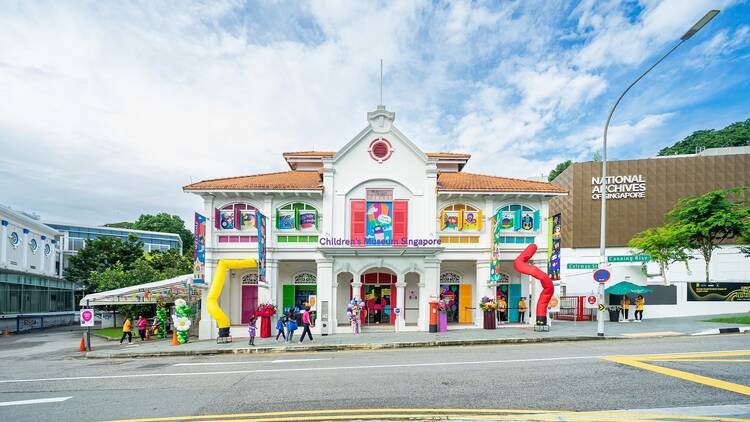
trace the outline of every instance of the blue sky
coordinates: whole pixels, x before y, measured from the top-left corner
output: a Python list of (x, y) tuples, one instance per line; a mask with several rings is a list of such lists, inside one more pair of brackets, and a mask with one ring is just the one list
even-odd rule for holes
[(617, 110), (610, 130), (611, 158), (649, 157), (698, 129), (718, 128), (750, 117), (750, 3), (730, 0), (603, 1), (431, 2), (424, 1), (360, 2), (340, 1), (284, 2), (0, 2), (0, 151), (0, 203), (38, 213), (49, 220), (100, 223), (135, 219), (141, 213), (165, 211), (188, 218), (201, 206), (195, 197), (181, 192), (181, 185), (203, 179), (284, 170), (281, 151), (339, 149), (365, 126), (365, 114), (378, 104), (379, 59), (385, 61), (384, 104), (396, 114), (396, 125), (425, 151), (471, 152), (474, 156), (464, 171), (524, 178), (546, 173), (563, 159), (588, 161), (599, 146), (605, 115), (620, 91), (712, 7), (721, 8), (720, 15), (635, 87)]

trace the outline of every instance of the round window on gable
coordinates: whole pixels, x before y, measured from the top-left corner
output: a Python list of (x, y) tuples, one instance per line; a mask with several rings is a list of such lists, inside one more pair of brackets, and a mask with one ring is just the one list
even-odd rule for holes
[(49, 256), (51, 253), (51, 246), (48, 244), (46, 244), (44, 250), (44, 252), (45, 256)]
[(20, 242), (20, 238), (17, 232), (13, 231), (9, 236), (9, 241), (12, 247), (14, 247), (14, 248), (18, 246)]
[(384, 138), (377, 138), (371, 142), (368, 150), (371, 158), (381, 163), (384, 161), (389, 159), (393, 153), (393, 149), (390, 142)]
[(34, 254), (37, 252), (39, 245), (38, 247), (38, 243), (36, 239), (32, 239), (29, 244), (30, 249), (33, 254)]

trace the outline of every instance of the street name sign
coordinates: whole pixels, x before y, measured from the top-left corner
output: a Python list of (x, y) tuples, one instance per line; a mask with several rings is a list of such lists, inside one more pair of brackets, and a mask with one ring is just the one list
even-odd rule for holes
[(644, 254), (634, 255), (608, 256), (607, 258), (609, 263), (634, 262), (650, 262), (651, 258), (650, 255)]
[(567, 265), (567, 269), (598, 269), (599, 265), (600, 264), (594, 263), (568, 263)]

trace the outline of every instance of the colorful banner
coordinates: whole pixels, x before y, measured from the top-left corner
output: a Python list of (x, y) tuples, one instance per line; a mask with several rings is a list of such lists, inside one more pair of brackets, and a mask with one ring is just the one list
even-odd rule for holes
[(258, 281), (265, 283), (267, 282), (266, 275), (266, 236), (267, 232), (266, 225), (266, 218), (259, 210), (255, 210), (256, 215), (255, 218), (258, 230)]
[(443, 211), (442, 214), (441, 230), (448, 231), (456, 231), (460, 230), (461, 216), (461, 211)]
[(254, 210), (241, 210), (240, 213), (240, 230), (253, 230), (257, 229), (256, 219), (256, 215)]
[(534, 213), (530, 211), (523, 211), (521, 215), (521, 228), (528, 231), (534, 229)]
[(506, 212), (498, 212), (491, 220), (492, 233), (491, 246), (490, 283), (497, 283), (501, 281), (501, 264), (500, 257), (501, 243), (500, 239), (501, 235), (500, 233), (503, 228), (504, 230), (504, 220)]
[(220, 228), (224, 230), (230, 229), (234, 229), (235, 227), (234, 210), (221, 210), (219, 216), (220, 214)]
[(561, 268), (561, 214), (554, 215), (552, 219), (550, 234), (550, 252), (548, 272), (551, 280), (560, 280)]
[(694, 301), (728, 302), (739, 301), (750, 301), (750, 282), (730, 283), (713, 282), (711, 283), (696, 283), (690, 282), (688, 286), (687, 301)]
[(506, 230), (514, 228), (514, 221), (515, 213), (512, 211), (503, 211), (499, 212), (495, 218), (499, 223), (500, 228)]
[(367, 202), (367, 208), (366, 231), (366, 243), (369, 244), (387, 243), (391, 241), (393, 236), (392, 215), (392, 203), (388, 202)]
[(206, 217), (195, 212), (194, 227), (194, 277), (193, 282), (196, 283), (201, 284), (205, 282), (205, 246), (206, 224)]
[(478, 230), (480, 227), (481, 215), (481, 211), (463, 210), (463, 219), (462, 230)]
[(299, 211), (298, 215), (299, 221), (299, 229), (303, 231), (311, 231), (316, 229), (317, 225), (317, 212), (310, 210), (306, 210), (304, 211)]
[(296, 212), (293, 210), (279, 210), (277, 216), (277, 228), (281, 230), (292, 230), (296, 228), (296, 220), (295, 222)]

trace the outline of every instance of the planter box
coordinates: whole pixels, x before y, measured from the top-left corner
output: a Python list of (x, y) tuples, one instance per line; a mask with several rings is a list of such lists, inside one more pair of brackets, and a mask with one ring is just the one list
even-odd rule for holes
[(483, 322), (483, 328), (486, 329), (496, 329), (496, 311), (485, 311), (487, 312), (483, 312), (484, 317)]

